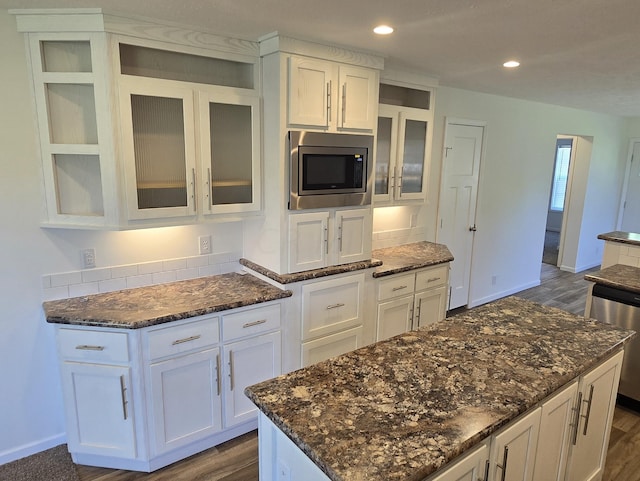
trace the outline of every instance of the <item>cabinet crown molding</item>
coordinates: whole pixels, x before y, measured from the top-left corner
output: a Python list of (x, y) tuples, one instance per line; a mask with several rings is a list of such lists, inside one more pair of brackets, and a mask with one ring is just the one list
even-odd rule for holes
[(61, 8), (59, 9), (13, 9), (8, 12), (16, 16), (17, 24), (17, 30), (24, 33), (85, 32), (102, 32), (171, 43), (183, 46), (190, 46), (228, 53), (244, 55), (257, 58), (259, 54), (259, 46), (257, 42), (247, 40), (225, 37), (201, 30), (195, 30), (191, 27), (179, 23), (113, 12), (108, 12), (101, 8)]
[(306, 56), (380, 70), (384, 70), (384, 57), (375, 53), (360, 51), (341, 46), (323, 44), (311, 41), (294, 38), (289, 36), (280, 35), (277, 31), (259, 38), (259, 44), (260, 56), (264, 56), (275, 53), (281, 52)]

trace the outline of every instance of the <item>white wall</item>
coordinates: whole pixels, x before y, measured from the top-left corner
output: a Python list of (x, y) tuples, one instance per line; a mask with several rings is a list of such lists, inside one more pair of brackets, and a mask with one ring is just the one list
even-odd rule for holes
[[(440, 86), (436, 98), (433, 161), (430, 180), (429, 205), (426, 214), (431, 230), (435, 230), (445, 121), (446, 116), (487, 122), (478, 194), (477, 225), (470, 287), (471, 305), (476, 305), (538, 284), (551, 182), (556, 138), (558, 134), (593, 136), (592, 161), (576, 166), (579, 180), (574, 187), (573, 195), (584, 205), (584, 216), (576, 222), (574, 235), (575, 265), (567, 267), (576, 271), (599, 264), (602, 255), (601, 242), (596, 239), (597, 234), (612, 230), (615, 224), (626, 154), (626, 120), (616, 117), (509, 98), (454, 89)], [(492, 276), (496, 276), (496, 284), (492, 286)]]
[(3, 314), (0, 320), (0, 434), (0, 464), (64, 442), (63, 411), (54, 346), (53, 329), (45, 322), (41, 305), (43, 296), (42, 275), (81, 269), (80, 250), (87, 247), (96, 248), (97, 268), (197, 255), (197, 236), (211, 233), (213, 253), (240, 252), (243, 240), (241, 224), (206, 225), (121, 232), (109, 232), (49, 229), (41, 229), (42, 197), (40, 170), (36, 144), (35, 121), (28, 79), (23, 36), (16, 31), (15, 17), (0, 9), (0, 56), (3, 62), (0, 74), (0, 204), (4, 206), (0, 211), (0, 304)]

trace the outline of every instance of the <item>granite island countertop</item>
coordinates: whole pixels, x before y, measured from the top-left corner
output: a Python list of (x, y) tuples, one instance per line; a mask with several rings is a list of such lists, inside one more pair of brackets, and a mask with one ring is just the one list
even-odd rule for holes
[(376, 268), (373, 274), (375, 278), (413, 270), (453, 261), (454, 258), (449, 250), (445, 245), (425, 241), (373, 250), (372, 255), (373, 257), (382, 261), (382, 265)]
[(631, 266), (619, 264), (607, 267), (597, 272), (590, 273), (585, 275), (585, 279), (592, 282), (610, 287), (640, 294), (640, 267)]
[(597, 238), (602, 240), (640, 246), (640, 233), (635, 233), (616, 231), (597, 235)]
[(346, 354), (247, 388), (245, 392), (267, 417), (281, 430), (333, 481), (382, 481), (423, 479), (503, 426), (578, 376), (620, 349), (634, 333), (515, 297), (510, 297), (471, 310), (440, 322), (367, 346)]
[(133, 329), (141, 328), (163, 323), (207, 314), (288, 297), (292, 295), (291, 291), (279, 289), (249, 274), (229, 273), (219, 275), (138, 288), (53, 301), (44, 302), (43, 306), (47, 322), (54, 323)]

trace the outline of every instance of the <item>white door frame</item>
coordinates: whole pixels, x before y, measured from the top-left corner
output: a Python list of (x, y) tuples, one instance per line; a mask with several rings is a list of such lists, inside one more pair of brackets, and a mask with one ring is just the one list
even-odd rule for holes
[[(572, 139), (572, 142), (567, 183), (565, 190), (565, 197), (564, 201), (560, 232), (558, 255), (556, 267), (561, 268), (563, 264), (564, 247), (566, 230), (566, 225), (568, 220), (571, 197), (571, 194), (575, 164), (576, 153), (579, 141), (579, 136), (574, 135), (558, 134), (556, 139)], [(554, 176), (555, 174), (555, 166), (556, 158), (554, 155)], [(556, 156), (557, 154), (557, 147), (556, 149)], [(552, 185), (551, 190), (554, 189)]]
[(634, 146), (636, 143), (640, 143), (640, 138), (634, 137), (629, 140), (627, 158), (623, 184), (620, 199), (616, 227), (617, 231), (621, 229), (624, 212), (624, 205), (626, 198), (627, 194), (631, 168), (631, 164), (633, 156)]
[[(487, 131), (487, 121), (445, 116), (444, 120), (445, 122), (444, 134), (442, 140), (442, 145), (440, 169), (440, 182), (438, 198), (437, 220), (441, 218), (441, 195), (444, 190), (444, 166), (446, 155), (446, 140), (450, 124), (471, 126), (483, 128), (482, 143), (480, 153), (480, 165), (478, 175), (478, 184), (476, 190), (476, 206), (475, 215), (473, 221), (475, 226), (478, 212), (477, 209), (477, 202), (480, 192), (480, 186), (483, 173), (482, 165), (485, 158)], [(471, 256), (468, 267), (469, 271), (469, 291), (467, 301), (467, 308), (475, 307), (469, 300), (473, 299), (473, 264), (475, 245), (475, 233), (474, 233), (471, 250)], [(436, 225), (436, 243), (438, 239), (440, 233), (439, 220)], [(449, 285), (449, 291), (447, 299), (447, 310), (449, 309), (450, 303), (450, 298), (451, 288)]]

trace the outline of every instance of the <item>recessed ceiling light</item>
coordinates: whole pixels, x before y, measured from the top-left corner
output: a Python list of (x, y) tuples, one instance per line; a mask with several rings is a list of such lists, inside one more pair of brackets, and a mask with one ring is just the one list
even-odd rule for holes
[(390, 34), (395, 30), (391, 27), (386, 25), (381, 25), (377, 26), (373, 29), (374, 33), (381, 35), (386, 35)]
[(515, 60), (511, 60), (504, 63), (503, 66), (507, 68), (515, 68), (519, 66), (520, 66), (520, 62), (519, 62)]

